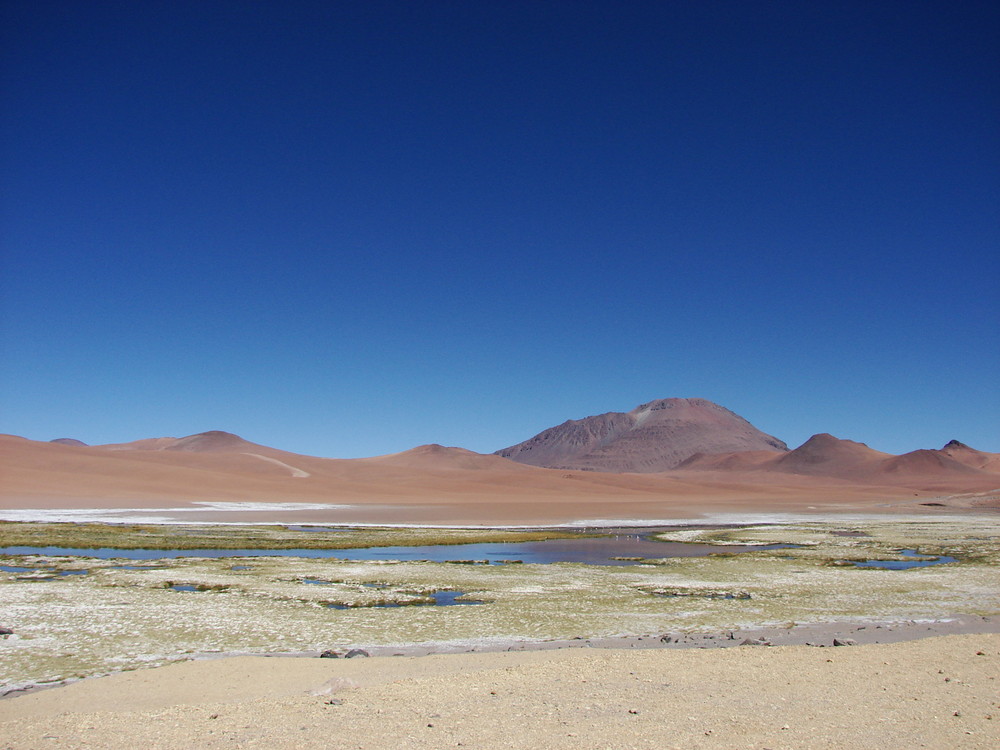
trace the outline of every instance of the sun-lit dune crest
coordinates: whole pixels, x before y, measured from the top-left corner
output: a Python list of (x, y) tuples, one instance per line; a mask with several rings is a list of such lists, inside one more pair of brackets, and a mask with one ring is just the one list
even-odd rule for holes
[(702, 398), (667, 398), (644, 403), (627, 413), (612, 412), (577, 420), (570, 420), (542, 432), (526, 441), (495, 452), (500, 456), (531, 465), (562, 469), (578, 469), (615, 472), (660, 472), (674, 469), (696, 453), (711, 454), (757, 450), (780, 453), (788, 450), (784, 442), (759, 430), (742, 417), (719, 405)]

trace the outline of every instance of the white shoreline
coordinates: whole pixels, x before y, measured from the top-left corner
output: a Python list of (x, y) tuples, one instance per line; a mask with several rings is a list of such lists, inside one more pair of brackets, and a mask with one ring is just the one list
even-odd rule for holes
[(997, 515), (991, 513), (943, 512), (903, 514), (897, 513), (786, 513), (764, 512), (733, 513), (709, 512), (696, 516), (652, 519), (620, 518), (579, 519), (558, 523), (508, 524), (444, 524), (347, 521), (304, 521), (286, 518), (267, 520), (190, 520), (173, 518), (165, 514), (213, 513), (246, 513), (250, 514), (313, 511), (337, 511), (363, 509), (363, 505), (333, 505), (310, 503), (283, 503), (198, 501), (189, 506), (153, 508), (52, 508), (0, 509), (0, 521), (48, 523), (83, 523), (173, 525), (266, 526), (278, 525), (341, 528), (405, 528), (409, 529), (476, 530), (593, 529), (658, 527), (799, 524), (836, 519), (847, 524), (886, 520), (922, 522), (961, 519), (995, 519)]
[(165, 526), (307, 526), (336, 528), (415, 529), (525, 530), (536, 529), (572, 529), (576, 530), (626, 528), (630, 529), (678, 526), (782, 525), (826, 521), (832, 518), (844, 523), (863, 523), (867, 521), (893, 520), (902, 522), (949, 521), (974, 518), (997, 518), (995, 513), (840, 513), (834, 512), (798, 513), (753, 512), (741, 513), (707, 513), (681, 518), (586, 518), (557, 523), (504, 524), (393, 523), (357, 521), (302, 521), (286, 517), (263, 521), (194, 520), (173, 518), (173, 514), (206, 513), (294, 513), (306, 511), (339, 511), (364, 509), (364, 505), (329, 505), (321, 503), (283, 503), (195, 501), (191, 505), (165, 508), (10, 508), (0, 509), (0, 521), (44, 523), (66, 523), (147, 524)]

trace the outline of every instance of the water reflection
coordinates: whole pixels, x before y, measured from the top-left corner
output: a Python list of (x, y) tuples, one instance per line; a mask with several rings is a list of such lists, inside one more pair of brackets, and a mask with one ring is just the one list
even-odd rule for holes
[(635, 564), (644, 560), (678, 557), (696, 557), (722, 553), (727, 554), (788, 548), (796, 545), (720, 545), (655, 541), (649, 537), (658, 529), (622, 529), (610, 536), (566, 538), (531, 542), (510, 542), (415, 546), (393, 546), (334, 550), (303, 549), (202, 549), (180, 550), (118, 549), (109, 548), (93, 549), (57, 547), (0, 547), (0, 554), (15, 555), (74, 556), (107, 559), (117, 558), (143, 560), (183, 557), (223, 558), (228, 557), (268, 557), (281, 556), (315, 558), (334, 558), (363, 561), (421, 561), (501, 564), (511, 563), (546, 564), (565, 562), (619, 566)]
[(912, 549), (899, 550), (899, 554), (903, 556), (919, 558), (911, 560), (881, 560), (851, 561), (855, 567), (864, 568), (873, 568), (893, 570), (905, 570), (914, 568), (925, 567), (948, 563), (957, 562), (957, 558), (949, 556), (929, 556), (923, 555)]

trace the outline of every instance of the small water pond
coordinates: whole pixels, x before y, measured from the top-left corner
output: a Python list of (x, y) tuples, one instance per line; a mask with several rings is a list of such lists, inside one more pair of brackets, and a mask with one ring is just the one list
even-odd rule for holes
[(28, 567), (22, 566), (0, 565), (0, 571), (12, 573), (23, 573), (28, 575), (17, 577), (22, 578), (30, 578), (30, 580), (50, 580), (61, 577), (80, 575), (88, 575), (89, 569), (70, 569), (58, 570), (54, 568), (46, 566), (42, 566)]
[(423, 599), (407, 602), (385, 602), (368, 605), (357, 605), (351, 606), (340, 604), (332, 604), (326, 605), (332, 609), (341, 610), (363, 608), (373, 608), (377, 609), (398, 608), (416, 606), (447, 606), (470, 605), (481, 605), (487, 603), (481, 600), (469, 599), (460, 599), (465, 593), (461, 591), (449, 590), (439, 590), (428, 594), (429, 599)]
[(950, 556), (932, 556), (920, 555), (916, 550), (910, 549), (899, 550), (899, 555), (917, 558), (912, 560), (880, 560), (852, 561), (853, 565), (860, 568), (873, 568), (893, 570), (905, 570), (914, 568), (925, 567), (948, 563), (957, 562), (957, 558)]
[(543, 564), (566, 562), (596, 565), (633, 565), (644, 560), (677, 557), (691, 557), (790, 548), (797, 545), (778, 544), (766, 545), (720, 545), (655, 541), (648, 537), (657, 529), (623, 530), (610, 536), (554, 539), (534, 542), (486, 543), (416, 546), (395, 546), (331, 550), (307, 549), (206, 549), (174, 550), (44, 547), (0, 547), (0, 554), (89, 557), (103, 559), (121, 559), (147, 560), (182, 557), (203, 557), (210, 558), (284, 556), (312, 558), (334, 558), (363, 561), (388, 561), (479, 562), (493, 564), (516, 563)]

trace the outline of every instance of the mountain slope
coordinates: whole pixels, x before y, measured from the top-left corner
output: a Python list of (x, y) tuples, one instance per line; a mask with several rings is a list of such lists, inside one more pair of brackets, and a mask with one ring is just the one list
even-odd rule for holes
[(216, 452), (243, 452), (262, 449), (274, 450), (251, 442), (229, 432), (214, 430), (179, 438), (168, 437), (144, 439), (126, 443), (100, 445), (96, 447), (108, 450), (176, 451), (199, 453)]
[(827, 433), (822, 433), (813, 436), (802, 445), (768, 464), (767, 468), (771, 470), (797, 474), (808, 474), (824, 476), (849, 477), (864, 476), (875, 470), (880, 461), (889, 458), (890, 454), (874, 450), (863, 443), (837, 438)]
[(529, 440), (496, 452), (500, 456), (522, 463), (550, 468), (592, 470), (610, 472), (660, 472), (673, 469), (696, 453), (710, 454), (728, 452), (759, 450), (781, 453), (788, 450), (783, 442), (758, 430), (746, 420), (725, 408), (704, 399), (671, 398), (653, 401), (639, 406), (627, 413), (613, 412), (566, 422), (543, 431)]
[(911, 488), (920, 490), (949, 492), (964, 487), (971, 491), (989, 490), (1000, 486), (999, 465), (989, 461), (996, 455), (977, 451), (954, 441), (944, 450), (917, 450), (898, 456), (874, 450), (862, 443), (841, 439), (825, 433), (813, 436), (801, 446), (785, 454), (768, 454), (757, 451), (695, 455), (678, 467), (679, 473), (700, 472), (704, 475), (727, 476), (744, 481), (762, 481), (754, 477), (770, 475), (773, 481), (782, 482), (780, 475), (808, 476), (823, 481), (836, 481)]
[(937, 452), (938, 452), (960, 463), (970, 467), (992, 472), (1000, 473), (1000, 454), (980, 451), (956, 440), (952, 440)]

